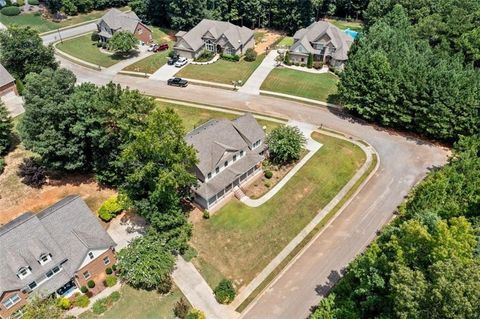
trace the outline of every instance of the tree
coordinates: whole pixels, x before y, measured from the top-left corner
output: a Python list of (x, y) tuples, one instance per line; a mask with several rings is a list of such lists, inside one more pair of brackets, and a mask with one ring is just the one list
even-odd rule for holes
[(310, 53), (309, 53), (307, 61), (307, 66), (308, 68), (312, 68), (313, 66), (313, 55)]
[(236, 293), (235, 289), (231, 280), (224, 279), (220, 281), (220, 282), (214, 290), (215, 296), (218, 302), (222, 304), (227, 304), (231, 303), (234, 299), (236, 295)]
[(336, 319), (337, 317), (334, 310), (334, 304), (335, 294), (331, 293), (328, 297), (323, 298), (320, 302), (317, 308), (312, 314), (309, 319)]
[(28, 27), (13, 25), (6, 30), (0, 32), (0, 62), (15, 78), (23, 80), (28, 73), (33, 72), (39, 73), (46, 68), (50, 68), (54, 69), (58, 66), (54, 56), (54, 48), (51, 46), (45, 47), (36, 31)]
[(10, 116), (8, 111), (2, 101), (0, 101), (0, 156), (6, 153), (9, 148), (10, 148), (11, 144), (11, 137), (13, 126), (12, 120)]
[(37, 159), (31, 157), (27, 158), (24, 158), (23, 162), (19, 166), (18, 176), (22, 177), (22, 183), (35, 188), (39, 188), (46, 183), (46, 171), (44, 167), (39, 163)]
[(173, 310), (176, 317), (180, 319), (185, 319), (188, 314), (190, 307), (183, 297), (181, 299), (175, 303), (174, 310)]
[(162, 292), (166, 292), (170, 289), (171, 283), (170, 275), (173, 270), (175, 260), (171, 252), (165, 248), (165, 244), (162, 240), (161, 234), (151, 232), (146, 235), (135, 239), (129, 243), (129, 245), (118, 253), (118, 268), (119, 274), (126, 282), (134, 287), (150, 290), (158, 290)]
[(126, 31), (119, 31), (115, 32), (108, 42), (109, 49), (117, 52), (124, 55), (128, 53), (133, 49), (137, 48), (139, 43), (138, 39), (131, 33)]
[(282, 126), (272, 130), (272, 131), (268, 136), (266, 142), (268, 146), (271, 160), (276, 163), (283, 164), (300, 159), (301, 152), (306, 142), (306, 139), (303, 134), (298, 127), (290, 126)]

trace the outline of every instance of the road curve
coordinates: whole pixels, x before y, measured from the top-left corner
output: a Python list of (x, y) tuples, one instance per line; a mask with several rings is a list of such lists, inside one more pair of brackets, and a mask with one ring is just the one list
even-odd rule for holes
[(445, 164), (449, 151), (442, 147), (411, 137), (369, 125), (330, 109), (310, 106), (302, 103), (265, 96), (252, 95), (220, 89), (192, 85), (187, 88), (178, 88), (168, 87), (165, 83), (147, 79), (120, 75), (112, 76), (82, 67), (60, 58), (62, 65), (75, 73), (80, 82), (88, 81), (98, 84), (104, 84), (110, 81), (139, 90), (149, 95), (261, 113), (324, 126), (367, 141), (376, 149), (380, 157), (380, 165), (377, 172), (366, 186), (347, 207), (290, 265), (243, 314), (243, 318), (254, 319), (298, 319), (307, 317), (312, 306), (316, 305), (331, 285), (337, 280), (342, 269), (357, 255), (362, 252), (375, 236), (377, 231), (391, 219), (396, 208), (415, 184), (424, 177), (429, 170)]

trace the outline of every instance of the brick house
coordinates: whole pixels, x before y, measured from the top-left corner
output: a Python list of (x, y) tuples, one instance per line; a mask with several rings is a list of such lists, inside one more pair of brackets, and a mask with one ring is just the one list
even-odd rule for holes
[(136, 38), (144, 43), (150, 43), (153, 39), (151, 30), (144, 24), (141, 21), (133, 11), (127, 12), (123, 12), (112, 7), (97, 23), (97, 28), (100, 39), (103, 42), (108, 42), (115, 32), (124, 31), (132, 33)]
[(36, 214), (27, 212), (8, 223), (0, 227), (0, 295), (0, 319), (19, 318), (23, 315), (22, 310), (30, 295), (37, 294), (44, 296), (51, 295), (69, 297), (89, 280), (94, 280), (101, 288), (106, 268), (111, 266), (116, 262), (115, 251), (115, 243), (99, 223), (84, 201), (79, 196), (69, 196)]
[(6, 95), (7, 94), (11, 92), (13, 92), (16, 94), (18, 94), (16, 89), (15, 80), (11, 74), (0, 64), (0, 96)]

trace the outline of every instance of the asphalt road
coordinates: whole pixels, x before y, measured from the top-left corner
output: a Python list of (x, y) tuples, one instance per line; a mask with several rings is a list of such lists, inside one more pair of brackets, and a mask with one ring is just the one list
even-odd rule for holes
[(272, 97), (253, 95), (225, 90), (192, 85), (187, 88), (177, 88), (169, 87), (163, 82), (133, 77), (118, 75), (114, 77), (78, 66), (68, 61), (61, 60), (63, 66), (73, 71), (81, 82), (88, 81), (103, 85), (111, 80), (150, 95), (262, 113), (314, 124), (343, 132), (355, 138), (360, 138), (369, 142), (377, 151), (380, 157), (379, 169), (367, 185), (333, 223), (326, 228), (303, 252), (268, 288), (262, 296), (243, 313), (243, 318), (256, 319), (280, 318), (291, 319), (307, 318), (312, 306), (316, 305), (328, 289), (338, 279), (343, 268), (370, 243), (379, 229), (391, 219), (396, 208), (415, 184), (423, 178), (430, 169), (445, 164), (448, 153), (447, 149), (415, 138), (375, 127), (344, 115), (337, 111)]
[(42, 36), (43, 42), (45, 45), (56, 42), (56, 41), (64, 39), (85, 33), (93, 31), (97, 29), (96, 25), (94, 22), (86, 24), (79, 26), (59, 31)]

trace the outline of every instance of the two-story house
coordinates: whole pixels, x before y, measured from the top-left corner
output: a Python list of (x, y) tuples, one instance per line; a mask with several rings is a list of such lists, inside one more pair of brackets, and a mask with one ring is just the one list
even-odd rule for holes
[(180, 31), (176, 33), (176, 43), (174, 46), (174, 50), (177, 55), (191, 59), (194, 59), (200, 56), (204, 50), (216, 53), (223, 53), (233, 55), (243, 55), (248, 48), (254, 48), (255, 43), (254, 36), (254, 31), (246, 27), (237, 26), (229, 22), (204, 19), (188, 32)]
[(115, 32), (121, 31), (130, 32), (139, 40), (145, 43), (150, 43), (153, 39), (151, 30), (144, 24), (141, 21), (133, 11), (123, 12), (115, 8), (111, 8), (101, 19), (98, 20), (97, 25), (98, 34), (101, 42), (108, 42)]
[(265, 143), (265, 133), (251, 114), (246, 114), (234, 120), (211, 120), (187, 134), (186, 141), (195, 148), (198, 154), (199, 162), (195, 168), (195, 173), (198, 180), (198, 186), (194, 189), (196, 202), (203, 207), (209, 209), (234, 190), (234, 188), (244, 183), (261, 169), (261, 163), (264, 159)]
[(305, 28), (298, 30), (294, 35), (294, 42), (289, 50), (291, 63), (307, 63), (308, 57), (312, 53), (314, 61), (320, 61), (342, 70), (348, 59), (348, 52), (353, 42), (353, 38), (332, 24), (326, 21), (318, 21)]
[(97, 219), (82, 199), (77, 196), (69, 196), (36, 214), (28, 212), (0, 227), (0, 319), (19, 318), (23, 315), (22, 310), (30, 295), (35, 294), (42, 296), (54, 295), (59, 296), (69, 296), (92, 280), (100, 287), (105, 275), (105, 269), (112, 266), (116, 261), (114, 248), (116, 244), (99, 223)]

